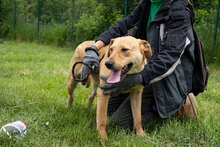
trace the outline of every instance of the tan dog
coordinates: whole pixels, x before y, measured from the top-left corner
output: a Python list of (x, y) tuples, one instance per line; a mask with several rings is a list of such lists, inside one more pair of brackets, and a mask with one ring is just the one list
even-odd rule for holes
[[(103, 138), (107, 138), (106, 132), (107, 116), (107, 108), (110, 95), (104, 95), (102, 89), (98, 88), (98, 85), (106, 83), (106, 81), (100, 79), (100, 75), (110, 77), (107, 81), (111, 81), (117, 82), (121, 80), (127, 74), (131, 74), (139, 72), (143, 69), (145, 64), (147, 63), (146, 58), (150, 58), (152, 53), (151, 54), (151, 49), (149, 44), (147, 41), (134, 38), (135, 37), (126, 36), (128, 37), (124, 37), (112, 39), (109, 45), (102, 48), (99, 51), (100, 59), (104, 54), (104, 58), (101, 61), (99, 67), (99, 74), (92, 73), (90, 76), (93, 81), (93, 89), (89, 96), (88, 103), (90, 106), (97, 92), (97, 129), (102, 139)], [(136, 130), (137, 135), (143, 136), (144, 132), (142, 128), (141, 119), (141, 98), (143, 87), (141, 84), (139, 84), (128, 90), (125, 92), (130, 92), (130, 96), (131, 106), (134, 123), (134, 127)], [(69, 94), (67, 107), (71, 107), (74, 98), (73, 93), (76, 87), (78, 82), (73, 79), (72, 72), (72, 68), (74, 63), (78, 61), (82, 61), (85, 54), (85, 48), (89, 46), (94, 44), (94, 41), (86, 41), (81, 44), (77, 47), (74, 55), (71, 61), (69, 69), (69, 76), (67, 88)], [(110, 60), (114, 62), (113, 68), (108, 69), (105, 64)], [(75, 71), (78, 73), (74, 74), (80, 77), (82, 65), (76, 67)], [(121, 71), (119, 77), (115, 76), (117, 71)], [(90, 83), (90, 78), (87, 82), (87, 87)]]

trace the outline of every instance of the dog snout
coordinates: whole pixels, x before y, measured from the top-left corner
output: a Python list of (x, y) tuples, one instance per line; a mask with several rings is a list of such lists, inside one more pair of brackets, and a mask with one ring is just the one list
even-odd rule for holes
[(114, 65), (114, 62), (112, 60), (108, 60), (105, 62), (105, 66), (109, 69), (113, 69)]

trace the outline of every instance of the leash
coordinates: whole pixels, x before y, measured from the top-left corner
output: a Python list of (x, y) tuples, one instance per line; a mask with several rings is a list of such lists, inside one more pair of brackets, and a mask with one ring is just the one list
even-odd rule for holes
[[(81, 61), (78, 61), (77, 63), (76, 61), (72, 68), (72, 75), (75, 81), (76, 79), (77, 82), (81, 82), (87, 79), (91, 73), (92, 72), (95, 70), (95, 66), (94, 65), (90, 65), (85, 62)], [(77, 78), (74, 72), (75, 70), (75, 68), (77, 64), (82, 64), (87, 66), (90, 70), (86, 76), (84, 77), (86, 78), (81, 79)], [(102, 57), (99, 61), (100, 63), (103, 58), (104, 58), (105, 54), (104, 53)]]
[[(72, 68), (72, 75), (73, 77), (76, 81), (81, 82), (87, 79), (92, 71), (94, 71), (95, 68), (93, 64), (92, 66), (82, 61), (79, 61), (75, 63)], [(75, 75), (74, 70), (75, 72), (75, 68), (77, 64), (82, 64), (87, 66), (90, 70), (86, 76), (86, 77), (82, 79), (78, 79)]]

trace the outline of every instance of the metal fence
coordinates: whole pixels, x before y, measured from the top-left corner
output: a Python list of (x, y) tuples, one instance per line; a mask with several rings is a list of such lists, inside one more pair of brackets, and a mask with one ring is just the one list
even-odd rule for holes
[(215, 43), (216, 45), (217, 31), (219, 19), (219, 15), (220, 5), (220, 0), (218, 0), (217, 13), (216, 15), (215, 28), (213, 40), (213, 44), (212, 51), (214, 54)]
[[(16, 29), (19, 21), (23, 21), (24, 22), (36, 24), (37, 31), (38, 33), (40, 29), (40, 25), (50, 24), (51, 22), (51, 20), (50, 19), (48, 23), (45, 19), (41, 18), (43, 17), (41, 16), (48, 12), (46, 11), (42, 11), (43, 8), (44, 9), (44, 1), (42, 0), (33, 1), (23, 0), (13, 0), (13, 28)], [(66, 4), (62, 5), (65, 7), (64, 10), (56, 10), (61, 14), (66, 14), (64, 15), (69, 16), (64, 19), (60, 19), (60, 17), (50, 16), (48, 17), (51, 19), (55, 20), (54, 23), (66, 24), (66, 23), (68, 19), (69, 25), (73, 27), (74, 21), (76, 21), (80, 18), (79, 17), (83, 12), (84, 11), (80, 11), (80, 6), (83, 7), (81, 3), (77, 9), (75, 6), (75, 0), (67, 0), (62, 2)], [(122, 8), (124, 12), (124, 16), (126, 17), (128, 13), (128, 5), (132, 3), (131, 1), (129, 4), (129, 0), (124, 0), (124, 7)], [(34, 3), (30, 9), (25, 8), (26, 4), (30, 5), (30, 3)], [(133, 2), (132, 6), (130, 6), (130, 8), (131, 10), (138, 1), (136, 0), (136, 2)], [(58, 6), (61, 7), (63, 6)], [(53, 17), (55, 18), (50, 18)]]
[[(22, 35), (22, 40), (26, 40), (25, 35), (31, 42), (34, 35), (38, 38), (43, 35), (50, 30), (52, 32), (55, 26), (59, 26), (59, 28), (65, 30), (66, 36), (63, 31), (64, 39), (72, 40), (73, 38), (74, 25), (78, 22), (81, 16), (85, 13), (89, 14), (91, 10), (98, 5), (98, 0), (8, 0), (10, 6), (7, 6), (10, 8), (9, 23), (7, 24), (11, 25), (14, 31), (14, 35), (12, 32), (10, 36), (14, 36), (15, 39), (20, 38)], [(106, 0), (110, 2), (118, 3), (117, 10), (121, 11), (121, 15), (125, 17), (137, 4), (140, 0), (125, 0), (121, 2), (121, 0)], [(29, 34), (26, 33), (31, 31), (31, 33)], [(96, 2), (96, 4), (93, 3)]]
[[(63, 24), (72, 28), (73, 29), (74, 20), (75, 20), (79, 19), (79, 15), (83, 13), (82, 12), (78, 13), (73, 13), (75, 12), (74, 5), (74, 0), (67, 0), (66, 2), (62, 1), (64, 2), (63, 8), (61, 6), (57, 9), (56, 8), (55, 10), (56, 6), (52, 7), (53, 11), (52, 9), (50, 13), (46, 8), (51, 6), (47, 6), (43, 5), (45, 4), (43, 0), (32, 1), (24, 0), (13, 0), (13, 26), (14, 30), (18, 29), (18, 25), (22, 25), (26, 24), (24, 23), (31, 24), (36, 27), (37, 32), (38, 34), (40, 30), (40, 26), (44, 26), (54, 24)], [(51, 12), (55, 12), (58, 15), (51, 15)], [(59, 9), (59, 8), (61, 8), (63, 9)]]

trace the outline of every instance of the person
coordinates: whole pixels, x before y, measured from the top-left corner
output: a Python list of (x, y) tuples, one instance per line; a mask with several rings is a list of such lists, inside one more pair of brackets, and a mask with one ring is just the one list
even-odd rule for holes
[[(192, 8), (191, 4), (189, 0), (141, 0), (138, 5), (127, 17), (120, 20), (113, 26), (99, 35), (94, 45), (87, 48), (84, 61), (91, 65), (95, 65), (95, 72), (98, 72), (99, 59), (97, 53), (98, 49), (108, 44), (112, 38), (123, 36), (127, 34), (131, 28), (137, 26), (137, 32), (134, 37), (146, 40), (150, 43), (153, 55), (140, 73), (130, 75), (117, 83), (108, 83), (99, 86), (104, 90), (104, 94), (109, 94), (111, 95), (108, 106), (108, 114), (118, 123), (123, 126), (132, 127), (133, 121), (129, 98), (129, 94), (121, 94), (121, 93), (137, 84), (141, 84), (145, 86), (142, 95), (142, 107), (141, 109), (143, 125), (147, 124), (156, 118), (166, 118), (171, 116), (175, 116), (178, 114), (188, 116), (190, 115), (196, 117), (196, 101), (194, 96), (191, 92), (192, 88), (192, 78), (195, 58), (194, 57), (194, 39), (191, 20), (191, 14), (187, 9), (188, 7)], [(86, 66), (84, 66), (82, 72), (82, 78), (88, 70)], [(105, 81), (107, 77), (100, 77)]]

